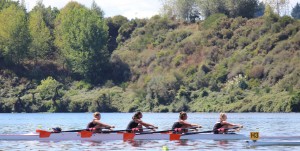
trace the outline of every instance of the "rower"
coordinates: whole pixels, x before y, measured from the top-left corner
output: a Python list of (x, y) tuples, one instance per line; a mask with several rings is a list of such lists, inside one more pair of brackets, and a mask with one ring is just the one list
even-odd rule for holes
[(127, 129), (127, 132), (141, 132), (144, 130), (142, 129), (143, 127), (144, 126), (155, 131), (154, 129), (155, 129), (159, 128), (154, 126), (154, 125), (147, 123), (143, 122), (141, 119), (143, 116), (141, 112), (139, 111), (137, 112), (136, 112), (132, 118), (132, 119), (129, 123), (126, 129)]
[(202, 126), (198, 124), (192, 124), (186, 121), (188, 117), (186, 112), (182, 112), (184, 111), (180, 112), (179, 116), (179, 120), (173, 124), (172, 129), (174, 131), (176, 132), (174, 133), (185, 133), (189, 131), (186, 129), (191, 128), (201, 128)]
[(87, 128), (88, 129), (94, 132), (101, 132), (102, 130), (102, 128), (106, 128), (110, 130), (113, 130), (111, 129), (116, 127), (114, 126), (110, 126), (112, 125), (105, 124), (101, 122), (100, 123), (101, 115), (99, 112), (95, 112), (93, 115), (94, 117), (92, 121), (88, 123)]
[(224, 113), (220, 113), (219, 121), (215, 124), (213, 130), (214, 134), (223, 134), (228, 132), (228, 129), (236, 128), (236, 127), (240, 128), (244, 127), (242, 125), (238, 124), (230, 123), (226, 121), (227, 119), (227, 115)]

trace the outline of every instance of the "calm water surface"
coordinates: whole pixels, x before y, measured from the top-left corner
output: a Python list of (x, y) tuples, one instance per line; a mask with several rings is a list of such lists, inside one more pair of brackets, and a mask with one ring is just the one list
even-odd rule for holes
[[(238, 141), (224, 141), (202, 140), (169, 141), (165, 140), (161, 140), (157, 141), (107, 141), (99, 142), (77, 141), (0, 141), (0, 150), (45, 150), (49, 151), (62, 150), (162, 150), (162, 146), (167, 146), (169, 150), (246, 150), (300, 150), (300, 146), (269, 146), (253, 147), (249, 148), (246, 144), (244, 140)], [(5, 114), (3, 112), (0, 116), (0, 134), (12, 134), (29, 133), (34, 131), (39, 128), (46, 129), (46, 130), (53, 127), (60, 127), (64, 130), (82, 129), (86, 127), (87, 123), (91, 121), (92, 117), (92, 113), (18, 113)], [(260, 135), (276, 136), (281, 135), (287, 136), (294, 135), (300, 135), (300, 113), (228, 113), (228, 121), (234, 123), (239, 123), (245, 126), (239, 133), (247, 135), (252, 131), (259, 130)], [(178, 113), (143, 113), (143, 121), (154, 124), (160, 128), (157, 130), (163, 130), (170, 129), (174, 121), (178, 120)], [(133, 114), (134, 113), (102, 113), (102, 117), (101, 121), (115, 126), (115, 130), (121, 129), (125, 129)], [(218, 117), (219, 113), (188, 113), (188, 121), (192, 123), (197, 123), (203, 126), (202, 130), (211, 130)]]

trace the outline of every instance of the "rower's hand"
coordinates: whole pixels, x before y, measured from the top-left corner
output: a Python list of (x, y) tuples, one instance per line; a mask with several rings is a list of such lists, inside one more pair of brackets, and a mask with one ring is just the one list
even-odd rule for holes
[(115, 129), (115, 126), (114, 126), (110, 126), (109, 130), (112, 131), (114, 127)]
[(154, 130), (159, 128), (154, 126), (150, 126), (146, 128), (153, 130), (151, 131), (156, 131)]

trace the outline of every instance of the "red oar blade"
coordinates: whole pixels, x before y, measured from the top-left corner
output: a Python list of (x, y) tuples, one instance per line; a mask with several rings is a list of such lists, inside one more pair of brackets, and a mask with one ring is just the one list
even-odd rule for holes
[(93, 133), (89, 131), (82, 131), (77, 133), (80, 133), (82, 139), (83, 138), (90, 138), (91, 137)]
[(168, 134), (170, 135), (170, 139), (171, 141), (176, 140), (180, 140), (180, 138), (181, 134)]
[(133, 140), (135, 136), (135, 134), (133, 133), (123, 133), (123, 140), (125, 141), (129, 140)]
[(46, 138), (50, 137), (51, 133), (51, 132), (46, 131), (42, 130), (39, 130), (39, 137), (42, 138)]

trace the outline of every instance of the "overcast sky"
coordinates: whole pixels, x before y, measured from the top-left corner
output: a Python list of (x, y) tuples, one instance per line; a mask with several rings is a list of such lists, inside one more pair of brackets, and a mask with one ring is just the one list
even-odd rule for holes
[[(105, 16), (105, 17), (109, 17), (118, 15), (122, 15), (128, 18), (128, 19), (137, 18), (149, 18), (159, 13), (160, 8), (162, 7), (161, 0), (95, 0), (96, 3), (104, 10)], [(58, 7), (56, 8), (60, 9), (65, 6), (68, 2), (72, 0), (43, 0), (43, 4), (47, 7), (49, 6), (54, 7)], [(25, 4), (29, 12), (36, 4), (36, 0), (25, 0)], [(85, 5), (86, 7), (90, 7), (93, 1), (94, 0), (73, 0), (78, 2)], [(300, 3), (300, 0), (290, 0), (290, 9), (295, 6), (297, 2)]]

